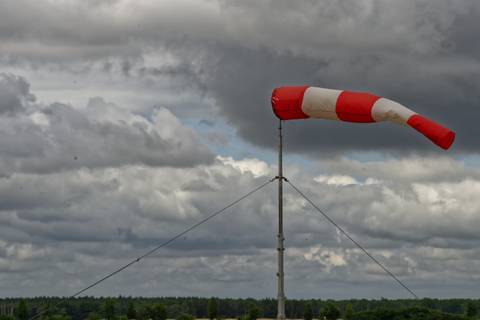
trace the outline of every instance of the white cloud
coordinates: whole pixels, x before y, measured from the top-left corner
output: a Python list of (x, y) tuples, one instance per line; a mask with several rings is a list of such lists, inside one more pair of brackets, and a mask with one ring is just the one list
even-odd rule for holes
[[(65, 294), (88, 284), (92, 280), (91, 275), (118, 266), (187, 227), (271, 177), (270, 169), (254, 175), (259, 160), (218, 158), (214, 163), (190, 168), (154, 168), (138, 165), (129, 165), (119, 168), (78, 169), (48, 174), (22, 173), (3, 179), (0, 188), (1, 198), (10, 198), (0, 216), (0, 267), (11, 277), (4, 286), (11, 292), (28, 293), (19, 287), (16, 291), (9, 285), (19, 279), (13, 270), (22, 270), (22, 277), (28, 280), (23, 288), (31, 294)], [(475, 198), (478, 181), (445, 182), (385, 181), (381, 175), (370, 178), (379, 180), (373, 184), (362, 183), (345, 186), (317, 182), (303, 172), (292, 168), (290, 178), (353, 236), (394, 272), (409, 282), (421, 281), (426, 289), (448, 272), (452, 274), (451, 286), (458, 285), (467, 279), (474, 279), (476, 274), (479, 219), (472, 208), (480, 207)], [(136, 278), (120, 275), (97, 289), (92, 290), (89, 294), (126, 294), (117, 290), (121, 287), (133, 294), (183, 294), (188, 287), (191, 294), (204, 294), (212, 289), (227, 295), (240, 295), (254, 278), (261, 284), (251, 294), (261, 296), (272, 294), (275, 268), (276, 189), (268, 186), (266, 189), (174, 243), (152, 258), (134, 266)], [(381, 295), (404, 296), (402, 292), (366, 257), (286, 185), (285, 218), (287, 277), (291, 292), (316, 292), (311, 282), (360, 283)], [(46, 291), (39, 273), (54, 270), (48, 279), (61, 279)], [(81, 275), (72, 285), (70, 269)], [(16, 189), (16, 199), (7, 194)], [(34, 193), (41, 185), (43, 194)], [(463, 201), (469, 205), (451, 205)], [(446, 198), (446, 202), (439, 201), (440, 196)], [(150, 282), (161, 277), (161, 282)], [(190, 287), (192, 281), (198, 285)]]
[(227, 157), (217, 156), (218, 159), (223, 163), (231, 166), (243, 173), (250, 172), (254, 177), (267, 176), (273, 174), (273, 168), (271, 167), (265, 162), (258, 159), (252, 158), (243, 159), (239, 160), (235, 160), (231, 157)]
[(329, 185), (342, 186), (355, 185), (360, 183), (357, 180), (350, 176), (342, 175), (335, 175), (331, 176), (325, 175), (321, 175), (314, 178), (314, 181), (321, 183), (325, 183)]
[[(182, 167), (211, 162), (214, 158), (207, 146), (203, 145), (193, 131), (184, 125), (166, 108), (157, 108), (149, 115), (150, 119), (106, 102), (101, 98), (91, 98), (87, 106), (80, 108), (60, 103), (45, 105), (31, 102), (33, 96), (28, 89), (28, 84), (24, 79), (2, 73), (0, 88), (20, 88), (14, 95), (8, 92), (0, 93), (0, 99), (4, 98), (5, 110), (20, 109), (14, 116), (2, 117), (0, 121), (3, 132), (0, 138), (0, 147), (2, 151), (0, 162), (0, 174), (7, 175), (17, 172), (52, 172), (83, 167), (93, 168), (98, 167), (120, 166), (128, 164), (140, 163), (152, 166), (178, 166)], [(22, 86), (27, 88), (21, 90)]]

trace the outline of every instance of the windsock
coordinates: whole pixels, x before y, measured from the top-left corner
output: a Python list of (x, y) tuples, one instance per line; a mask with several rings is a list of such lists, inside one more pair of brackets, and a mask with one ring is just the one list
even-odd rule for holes
[(287, 120), (313, 118), (362, 123), (367, 123), (385, 121), (390, 121), (405, 126), (409, 126), (421, 133), (437, 145), (446, 150), (451, 146), (455, 138), (454, 132), (394, 101), (368, 93), (337, 90), (305, 86), (299, 87), (281, 87), (274, 89), (271, 100), (274, 113), (282, 120)]

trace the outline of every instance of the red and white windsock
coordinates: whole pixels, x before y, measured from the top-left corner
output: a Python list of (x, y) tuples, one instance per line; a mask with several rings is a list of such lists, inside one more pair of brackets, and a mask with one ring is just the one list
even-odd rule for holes
[(455, 138), (454, 132), (419, 114), (394, 101), (367, 93), (337, 90), (305, 86), (299, 87), (280, 87), (273, 90), (272, 97), (272, 104), (273, 110), (277, 117), (283, 120), (314, 118), (364, 123), (387, 121), (414, 128), (440, 147), (446, 150), (451, 146)]

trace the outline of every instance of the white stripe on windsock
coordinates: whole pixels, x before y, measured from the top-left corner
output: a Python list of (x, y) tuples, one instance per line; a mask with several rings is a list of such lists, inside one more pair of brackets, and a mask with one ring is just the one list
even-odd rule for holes
[(391, 121), (401, 125), (407, 126), (407, 122), (409, 118), (417, 113), (394, 101), (390, 100), (386, 98), (379, 98), (374, 104), (371, 111), (372, 118), (377, 122), (386, 121)]
[(329, 89), (313, 87), (309, 87), (304, 94), (301, 108), (304, 113), (310, 117), (315, 118), (319, 118), (333, 120), (339, 120), (336, 111), (336, 104), (338, 97), (342, 91), (340, 90)]

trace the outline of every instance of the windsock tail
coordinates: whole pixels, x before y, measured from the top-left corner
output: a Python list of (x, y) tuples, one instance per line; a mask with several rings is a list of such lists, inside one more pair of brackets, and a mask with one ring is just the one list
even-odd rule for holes
[(444, 127), (429, 119), (417, 114), (412, 116), (408, 119), (407, 124), (422, 134), (434, 143), (440, 147), (445, 150), (449, 149), (453, 143), (455, 139), (455, 133), (449, 129)]

